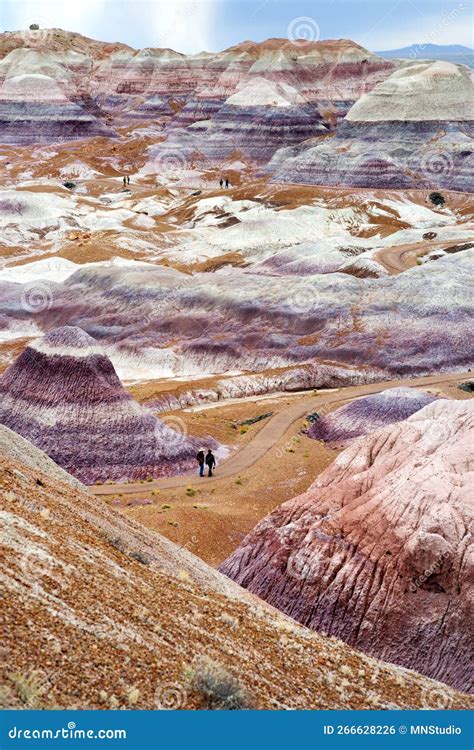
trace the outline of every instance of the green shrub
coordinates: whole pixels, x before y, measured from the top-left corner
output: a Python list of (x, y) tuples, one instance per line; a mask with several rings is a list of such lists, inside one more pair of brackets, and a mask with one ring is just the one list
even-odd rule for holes
[(133, 559), (140, 563), (145, 565), (149, 565), (151, 563), (151, 559), (145, 554), (141, 552), (137, 551), (132, 551), (129, 556)]
[(430, 193), (429, 198), (431, 202), (433, 205), (438, 206), (443, 206), (445, 203), (445, 199), (441, 193), (435, 191), (435, 192)]

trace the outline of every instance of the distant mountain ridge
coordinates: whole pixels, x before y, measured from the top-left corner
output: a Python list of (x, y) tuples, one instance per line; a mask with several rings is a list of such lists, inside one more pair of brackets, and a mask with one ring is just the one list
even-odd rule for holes
[(451, 45), (442, 45), (417, 43), (406, 47), (396, 49), (380, 51), (376, 51), (375, 54), (387, 59), (405, 58), (414, 59), (433, 59), (468, 65), (469, 67), (474, 68), (474, 49), (466, 46), (457, 44)]

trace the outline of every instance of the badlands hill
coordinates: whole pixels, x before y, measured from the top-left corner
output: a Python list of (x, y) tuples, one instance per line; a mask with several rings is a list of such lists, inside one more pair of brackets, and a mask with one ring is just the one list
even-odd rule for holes
[(73, 475), (90, 484), (96, 481), (141, 479), (185, 472), (193, 464), (198, 447), (195, 441), (173, 430), (135, 402), (122, 385), (111, 363), (93, 338), (78, 327), (65, 326), (51, 331), (40, 340), (30, 344), (0, 379), (0, 422), (33, 442)]
[(60, 160), (84, 158), (83, 168), (95, 163), (84, 142), (79, 146), (38, 153), (37, 165), (21, 150), (6, 169), (0, 195), (0, 368), (10, 365), (28, 343), (60, 325), (78, 326), (98, 341), (123, 382), (157, 379), (207, 380), (205, 398), (213, 400), (229, 395), (341, 385), (420, 374), (466, 370), (473, 365), (467, 342), (471, 329), (472, 271), (472, 203), (466, 195), (445, 192), (446, 206), (435, 209), (425, 192), (333, 190), (309, 186), (278, 186), (258, 180), (225, 191), (209, 182), (199, 169), (157, 185), (164, 178), (137, 173), (126, 191), (120, 178), (95, 175), (79, 179), (71, 190), (57, 183), (69, 170)]
[(387, 390), (355, 400), (326, 415), (322, 415), (309, 427), (308, 434), (311, 438), (324, 441), (330, 444), (343, 445), (359, 436), (367, 434), (387, 425), (404, 420), (433, 401), (435, 397), (426, 392), (411, 388), (401, 387)]
[(5, 525), (2, 537), (5, 571), (2, 581), (3, 612), (2, 617), (1, 703), (4, 707), (43, 708), (93, 708), (188, 709), (224, 706), (199, 689), (210, 673), (221, 682), (232, 675), (235, 682), (231, 694), (234, 706), (247, 705), (268, 709), (351, 708), (467, 708), (470, 700), (447, 687), (405, 669), (379, 662), (354, 650), (339, 641), (313, 633), (267, 606), (183, 549), (116, 513), (53, 463), (45, 454), (8, 429), (0, 426), (0, 501)]
[(472, 504), (469, 500), (472, 477), (472, 435), (474, 411), (472, 402), (438, 400), (403, 421), (376, 431), (354, 442), (321, 474), (306, 493), (282, 505), (258, 524), (220, 569), (239, 584), (310, 628), (333, 635), (374, 656), (417, 669), (422, 673), (466, 691), (472, 690), (472, 641), (469, 626), (473, 602)]
[(268, 168), (276, 181), (297, 181), (316, 184), (364, 186), (402, 188), (433, 186), (457, 190), (471, 190), (474, 158), (471, 146), (474, 120), (474, 85), (471, 71), (467, 67), (447, 62), (420, 61), (405, 64), (357, 101), (348, 113), (334, 137), (323, 142), (316, 140), (278, 151), (271, 161)]
[[(472, 282), (469, 275), (473, 249), (416, 267), (407, 272), (377, 279), (356, 277), (343, 273), (310, 274), (264, 273), (262, 266), (226, 269), (224, 273), (199, 272), (192, 274), (161, 265), (121, 266), (99, 265), (83, 268), (52, 288), (45, 287), (46, 304), (37, 311), (25, 306), (25, 294), (42, 288), (42, 283), (27, 285), (5, 280), (0, 289), (0, 312), (4, 314), (5, 337), (22, 321), (48, 329), (60, 324), (77, 325), (98, 337), (115, 365), (132, 367), (150, 377), (154, 372), (189, 377), (196, 373), (213, 374), (305, 366), (315, 371), (307, 387), (325, 384), (318, 379), (318, 367), (327, 366), (335, 373), (342, 367), (347, 379), (362, 377), (369, 379), (471, 367), (471, 354), (464, 345), (471, 328), (470, 302)], [(263, 242), (271, 229), (259, 206), (255, 206), (256, 222), (251, 222), (256, 234), (245, 251), (250, 255), (253, 243)], [(242, 242), (249, 217), (242, 228), (237, 223), (219, 236)], [(303, 208), (296, 212), (305, 223), (300, 228), (302, 238), (311, 222), (311, 211)], [(297, 259), (303, 242), (284, 253)], [(293, 215), (287, 226), (290, 233), (294, 229), (297, 216)], [(172, 254), (185, 258), (186, 246)], [(215, 236), (218, 242), (219, 233), (207, 232), (201, 236)]]
[[(110, 150), (106, 160), (109, 169), (132, 171), (138, 157), (150, 174), (174, 174), (200, 163), (202, 169), (224, 163), (263, 168), (278, 182), (401, 188), (421, 186), (468, 191), (473, 171), (470, 132), (473, 120), (471, 71), (465, 66), (444, 61), (389, 61), (346, 39), (312, 42), (272, 39), (260, 43), (244, 42), (217, 53), (182, 54), (170, 49), (132, 49), (124, 45), (103, 43), (58, 29), (41, 29), (37, 31), (4, 32), (0, 37), (0, 120), (2, 145), (52, 144), (87, 138), (92, 151)], [(132, 139), (126, 148), (129, 158), (119, 163), (118, 148), (103, 145), (110, 140)]]
[(60, 29), (42, 29), (36, 32), (6, 32), (0, 36), (0, 113), (4, 142), (15, 144), (44, 143), (100, 134), (117, 135), (116, 127), (151, 120), (160, 126), (179, 131), (179, 137), (170, 139), (170, 148), (199, 148), (208, 156), (226, 156), (239, 147), (258, 161), (264, 159), (278, 147), (322, 132), (344, 114), (358, 97), (385, 77), (394, 66), (347, 39), (303, 44), (286, 39), (272, 39), (261, 43), (245, 42), (218, 53), (203, 53), (187, 56), (170, 49), (133, 50), (125, 45), (103, 44)]
[[(273, 38), (260, 43), (247, 41), (217, 53), (182, 54), (170, 49), (132, 49), (124, 45), (103, 43), (58, 29), (41, 29), (37, 31), (6, 32), (0, 35), (0, 107), (1, 141), (4, 145), (52, 144), (86, 138), (97, 151), (104, 148), (102, 141), (130, 139), (130, 160), (122, 162), (126, 172), (131, 171), (139, 151), (149, 173), (168, 174), (185, 171), (197, 163), (204, 168), (224, 163), (263, 168), (278, 182), (401, 188), (426, 187), (460, 190), (469, 189), (473, 171), (470, 135), (473, 120), (471, 71), (465, 65), (442, 61), (389, 61), (346, 39), (307, 42)], [(107, 157), (108, 167), (120, 171), (115, 147)]]

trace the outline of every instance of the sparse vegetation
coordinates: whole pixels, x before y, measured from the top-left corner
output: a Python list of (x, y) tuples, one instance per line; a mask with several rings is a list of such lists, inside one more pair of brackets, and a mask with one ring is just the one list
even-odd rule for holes
[(234, 629), (238, 628), (239, 624), (239, 623), (238, 619), (229, 614), (225, 612), (223, 612), (220, 618), (222, 621)]
[(132, 551), (129, 555), (131, 558), (141, 563), (141, 564), (148, 565), (151, 563), (151, 558), (145, 554), (139, 551)]
[(193, 662), (190, 669), (186, 675), (190, 691), (200, 698), (203, 709), (214, 710), (249, 710), (253, 707), (245, 689), (236, 678), (232, 675), (222, 666), (208, 657), (197, 657)]
[(245, 426), (249, 426), (259, 422), (272, 416), (274, 412), (268, 412), (263, 414), (262, 414), (252, 418), (250, 418), (240, 423), (241, 427)]
[(187, 496), (192, 497), (196, 494), (196, 490), (190, 485), (186, 488), (186, 494)]
[(436, 191), (430, 193), (429, 198), (432, 204), (438, 207), (442, 207), (445, 203), (445, 199), (442, 194)]
[(106, 535), (105, 538), (111, 545), (115, 549), (133, 559), (145, 565), (149, 565), (151, 562), (151, 558), (143, 552), (135, 550), (129, 550), (125, 542), (121, 537), (117, 536), (112, 536)]
[(50, 687), (44, 673), (39, 670), (31, 670), (27, 673), (17, 672), (13, 672), (7, 676), (21, 704), (26, 707), (31, 708), (38, 708), (45, 707), (43, 703), (43, 697)]
[(126, 553), (126, 548), (123, 540), (119, 537), (105, 536), (106, 539), (110, 544), (113, 548), (123, 553)]
[(131, 705), (136, 705), (139, 700), (140, 696), (140, 691), (138, 688), (131, 686), (127, 691), (127, 696), (128, 704)]

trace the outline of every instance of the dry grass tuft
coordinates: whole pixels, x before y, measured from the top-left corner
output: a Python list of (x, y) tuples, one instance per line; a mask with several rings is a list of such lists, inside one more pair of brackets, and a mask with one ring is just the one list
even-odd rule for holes
[(197, 657), (193, 662), (189, 671), (186, 676), (188, 681), (190, 691), (196, 695), (202, 704), (202, 708), (210, 710), (249, 710), (254, 707), (249, 699), (245, 689), (236, 678), (222, 666), (208, 657)]

